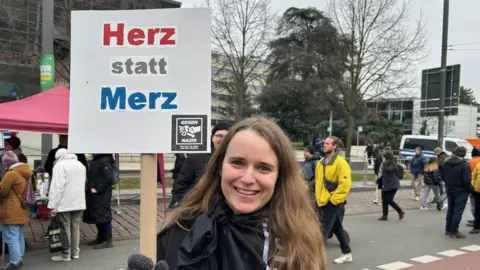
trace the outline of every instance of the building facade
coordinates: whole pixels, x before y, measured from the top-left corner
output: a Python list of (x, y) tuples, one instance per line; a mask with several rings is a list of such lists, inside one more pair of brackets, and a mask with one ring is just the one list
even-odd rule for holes
[[(222, 121), (228, 121), (233, 122), (234, 118), (233, 116), (235, 108), (235, 96), (222, 86), (231, 81), (234, 74), (226, 56), (216, 54), (212, 54), (212, 77), (211, 122), (212, 126)], [(268, 70), (268, 65), (260, 62), (255, 69), (254, 68), (247, 80), (247, 98), (252, 101), (253, 109), (257, 109), (259, 105), (255, 102), (255, 98), (263, 89), (266, 79), (266, 73)]]
[(414, 130), (413, 126), (415, 113), (414, 107), (415, 99), (413, 98), (401, 98), (399, 99), (392, 99), (386, 100), (382, 99), (378, 99), (366, 102), (366, 106), (371, 109), (372, 109), (382, 117), (396, 122), (402, 123), (405, 136), (406, 135), (413, 134)]
[[(386, 100), (380, 99), (367, 102), (367, 107), (375, 110), (378, 114), (386, 119), (402, 123), (403, 125), (405, 135), (419, 135), (424, 122), (426, 123), (426, 135), (433, 135), (438, 133), (438, 117), (422, 117), (420, 112), (421, 107), (420, 98), (401, 98), (399, 99), (392, 99)], [(459, 110), (458, 115), (450, 116), (445, 116), (445, 122), (444, 136), (463, 138), (477, 138), (477, 122), (480, 124), (478, 112), (478, 107), (474, 105), (459, 104)]]

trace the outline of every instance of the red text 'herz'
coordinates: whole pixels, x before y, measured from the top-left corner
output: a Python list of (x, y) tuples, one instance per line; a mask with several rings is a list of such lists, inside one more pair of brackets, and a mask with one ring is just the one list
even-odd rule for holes
[(176, 45), (177, 31), (176, 27), (135, 27), (127, 28), (125, 23), (103, 23), (103, 46), (110, 47), (117, 47), (121, 46), (130, 47), (171, 47)]

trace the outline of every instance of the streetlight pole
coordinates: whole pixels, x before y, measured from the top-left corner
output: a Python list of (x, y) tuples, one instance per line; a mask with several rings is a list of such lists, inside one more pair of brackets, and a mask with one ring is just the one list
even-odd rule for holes
[[(54, 58), (53, 54), (54, 50), (54, 38), (53, 34), (54, 24), (54, 0), (42, 0), (42, 42), (41, 46), (42, 50), (42, 57), (40, 65), (40, 79), (41, 91), (45, 91), (53, 87), (54, 81)], [(41, 152), (42, 156), (41, 159), (43, 164), (45, 164), (49, 151), (52, 149), (52, 134), (42, 134), (42, 145)]]
[(443, 147), (444, 128), (445, 106), (445, 100), (446, 78), (447, 57), (448, 41), (448, 36), (449, 14), (449, 0), (444, 0), (443, 19), (442, 39), (441, 58), (440, 81), (440, 103), (439, 110), (438, 133), (438, 140), (441, 147)]

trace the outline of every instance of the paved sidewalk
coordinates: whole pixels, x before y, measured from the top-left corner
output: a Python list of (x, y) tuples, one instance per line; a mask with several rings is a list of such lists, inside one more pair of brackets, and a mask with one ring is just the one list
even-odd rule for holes
[[(120, 215), (113, 211), (113, 219), (112, 224), (114, 241), (120, 240), (135, 239), (139, 237), (140, 205), (137, 204), (133, 205), (122, 205), (119, 207)], [(51, 221), (47, 220), (31, 219), (30, 223), (25, 228), (25, 238), (31, 245), (32, 249), (42, 248), (46, 248), (49, 242), (41, 237), (45, 234)], [(81, 223), (81, 242), (85, 243), (94, 239), (97, 233), (96, 226), (91, 224)], [(163, 203), (158, 203), (157, 226), (161, 224), (163, 220)]]
[[(115, 241), (129, 239), (134, 239), (139, 237), (140, 206), (137, 200), (131, 200), (130, 204), (125, 204), (121, 203), (120, 207), (114, 207), (113, 220), (113, 236)], [(381, 206), (373, 204), (374, 194), (373, 190), (352, 192), (347, 198), (346, 215), (354, 215), (374, 213), (381, 213)], [(26, 240), (32, 244), (32, 248), (38, 248), (47, 247), (47, 241), (42, 238), (49, 225), (49, 221), (42, 221), (34, 218), (25, 229)], [(413, 191), (409, 189), (403, 189), (398, 191), (395, 199), (398, 204), (405, 210), (419, 209), (419, 202), (412, 200), (413, 195)], [(96, 227), (93, 225), (82, 223), (81, 228), (82, 242), (87, 242), (94, 239), (96, 235)], [(159, 227), (163, 220), (163, 204), (162, 200), (158, 200), (157, 225)], [(136, 190), (122, 191), (124, 196), (135, 196)], [(167, 201), (168, 204), (170, 191), (168, 188), (167, 193), (168, 196)], [(438, 211), (431, 207), (431, 211)], [(395, 215), (392, 209), (390, 214)], [(114, 210), (120, 210), (119, 214)]]

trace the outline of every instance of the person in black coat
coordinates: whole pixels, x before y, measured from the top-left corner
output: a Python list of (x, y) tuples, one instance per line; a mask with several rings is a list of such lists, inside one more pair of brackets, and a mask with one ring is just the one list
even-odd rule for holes
[(100, 249), (113, 247), (112, 240), (112, 213), (111, 209), (112, 187), (115, 177), (115, 166), (114, 159), (112, 154), (93, 154), (93, 160), (87, 174), (86, 195), (86, 209), (84, 213), (84, 222), (91, 224), (95, 224), (97, 228), (97, 238), (87, 244), (91, 245), (95, 245), (95, 249)]
[(384, 221), (388, 220), (388, 207), (389, 205), (397, 211), (399, 215), (399, 220), (403, 219), (405, 213), (398, 205), (394, 200), (395, 195), (400, 186), (400, 173), (398, 168), (398, 164), (394, 161), (394, 157), (392, 151), (384, 151), (382, 155), (383, 161), (380, 167), (381, 174), (379, 174), (381, 181), (382, 201), (383, 215), (377, 220)]
[(466, 148), (460, 146), (455, 149), (453, 155), (449, 158), (446, 159), (442, 166), (440, 166), (440, 171), (446, 186), (446, 191), (448, 202), (448, 207), (446, 219), (446, 227), (445, 234), (450, 236), (452, 238), (465, 238), (465, 235), (458, 230), (468, 199), (469, 194), (473, 192), (473, 187), (471, 183), (471, 170), (469, 164), (464, 158), (466, 155)]
[[(58, 149), (59, 149), (63, 148), (68, 149), (68, 135), (59, 135), (59, 144), (57, 147), (50, 150), (46, 161), (44, 165), (45, 172), (46, 171), (50, 176), (51, 177), (53, 172), (53, 168), (55, 160), (55, 155)], [(76, 154), (78, 161), (80, 161), (88, 170), (88, 163), (84, 154)]]
[[(179, 173), (176, 181), (174, 181), (172, 189), (172, 201), (170, 202), (169, 209), (173, 209), (179, 204), (185, 195), (198, 181), (202, 175), (211, 155), (210, 153), (194, 154), (188, 156), (185, 160)], [(220, 122), (212, 129), (211, 144), (211, 150), (212, 152), (220, 146), (231, 125), (226, 122)]]

